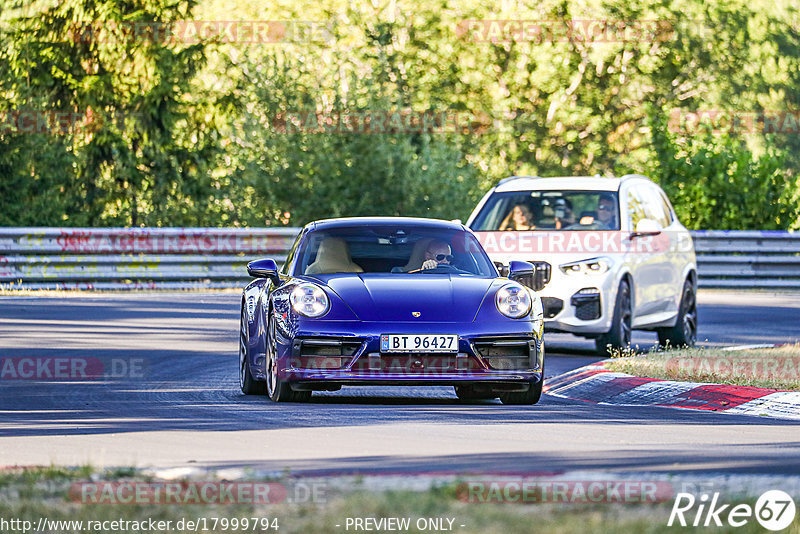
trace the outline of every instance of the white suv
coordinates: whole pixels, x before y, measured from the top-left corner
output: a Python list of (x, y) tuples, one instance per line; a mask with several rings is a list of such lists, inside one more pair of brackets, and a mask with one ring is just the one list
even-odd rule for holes
[(696, 340), (697, 324), (696, 298), (697, 274), (695, 254), (691, 235), (679, 221), (662, 189), (643, 175), (627, 175), (620, 178), (596, 177), (545, 178), (518, 176), (503, 179), (482, 198), (467, 222), (495, 263), (503, 270), (514, 260), (528, 261), (536, 267), (535, 289), (542, 298), (546, 331), (571, 333), (596, 340), (597, 349), (602, 352), (629, 346), (632, 329), (655, 330), (662, 345), (693, 346)]

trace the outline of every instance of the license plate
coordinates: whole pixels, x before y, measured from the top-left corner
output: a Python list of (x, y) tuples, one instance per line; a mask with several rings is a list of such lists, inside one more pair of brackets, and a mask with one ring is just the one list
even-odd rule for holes
[(458, 352), (458, 335), (428, 334), (430, 335), (381, 335), (381, 352)]

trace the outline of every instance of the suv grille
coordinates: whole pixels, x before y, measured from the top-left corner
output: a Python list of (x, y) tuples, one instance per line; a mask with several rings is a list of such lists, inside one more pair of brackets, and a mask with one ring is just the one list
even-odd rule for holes
[[(543, 289), (550, 280), (551, 276), (551, 266), (549, 263), (541, 261), (533, 261), (529, 261), (534, 267), (533, 284), (531, 288), (535, 291), (539, 291)], [(501, 276), (509, 276), (509, 266), (496, 260), (495, 264)]]
[(538, 292), (545, 287), (550, 280), (551, 276), (551, 266), (549, 263), (541, 261), (529, 261), (535, 266), (534, 285), (533, 289)]

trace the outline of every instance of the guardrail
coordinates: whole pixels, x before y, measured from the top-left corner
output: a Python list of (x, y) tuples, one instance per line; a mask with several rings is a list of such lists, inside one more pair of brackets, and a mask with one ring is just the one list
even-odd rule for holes
[[(269, 256), (282, 263), (300, 228), (0, 228), (0, 286), (7, 288), (46, 289), (96, 289), (217, 288), (240, 287), (248, 280), (245, 263), (256, 256)], [(694, 235), (700, 287), (719, 288), (800, 288), (800, 233), (761, 231), (695, 231)]]
[(0, 228), (0, 282), (4, 287), (32, 289), (100, 289), (215, 288), (240, 287), (249, 279), (245, 269), (246, 262), (256, 256), (269, 256), (282, 263), (298, 232), (297, 228)]
[(698, 279), (700, 287), (719, 288), (770, 288), (775, 289), (800, 288), (800, 232), (764, 231), (693, 231), (698, 268)]

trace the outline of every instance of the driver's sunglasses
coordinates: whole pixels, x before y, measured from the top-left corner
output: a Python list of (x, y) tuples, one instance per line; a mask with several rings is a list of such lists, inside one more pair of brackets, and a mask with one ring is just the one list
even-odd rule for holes
[(440, 262), (446, 260), (450, 263), (454, 262), (454, 258), (452, 255), (442, 254), (437, 254), (435, 257), (436, 261)]

